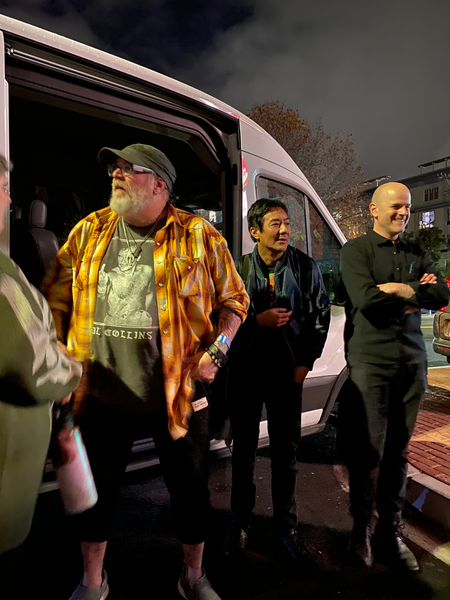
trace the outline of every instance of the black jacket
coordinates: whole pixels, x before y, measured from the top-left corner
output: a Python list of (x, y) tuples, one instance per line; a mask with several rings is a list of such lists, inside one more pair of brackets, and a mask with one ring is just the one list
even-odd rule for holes
[[(283, 327), (284, 339), (292, 357), (292, 366), (304, 366), (311, 370), (314, 362), (321, 355), (326, 339), (330, 321), (330, 304), (320, 272), (314, 260), (296, 248), (289, 246), (276, 265), (274, 274), (276, 295), (279, 307), (293, 311), (288, 324)], [(235, 365), (245, 363), (245, 354), (255, 341), (259, 327), (255, 316), (263, 311), (264, 298), (267, 282), (258, 260), (258, 249), (256, 245), (253, 253), (242, 257), (236, 261), (237, 270), (243, 278), (250, 298), (250, 306), (247, 318), (240, 328), (232, 344), (230, 352), (230, 361)], [(273, 347), (272, 352), (278, 351)]]

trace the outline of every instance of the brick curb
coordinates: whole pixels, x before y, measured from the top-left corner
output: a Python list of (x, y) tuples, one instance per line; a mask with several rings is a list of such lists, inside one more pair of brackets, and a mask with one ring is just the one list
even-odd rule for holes
[(408, 462), (409, 462), (406, 500), (415, 508), (431, 519), (450, 530), (450, 390), (435, 386), (430, 386), (425, 396), (409, 446)]

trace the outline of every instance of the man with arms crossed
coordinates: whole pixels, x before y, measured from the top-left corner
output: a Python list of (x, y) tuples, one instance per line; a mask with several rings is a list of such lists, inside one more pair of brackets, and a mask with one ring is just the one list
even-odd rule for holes
[[(369, 207), (374, 220), (373, 230), (345, 244), (341, 254), (342, 279), (347, 293), (345, 339), (349, 378), (347, 396), (340, 402), (339, 425), (339, 443), (349, 468), (351, 511), (354, 521), (349, 548), (351, 559), (358, 564), (369, 566), (373, 563), (372, 547), (376, 557), (390, 566), (398, 566), (417, 572), (419, 564), (402, 539), (399, 528), (405, 495), (407, 465), (406, 450), (426, 386), (427, 368), (425, 348), (420, 328), (420, 308), (436, 310), (448, 303), (448, 289), (430, 258), (418, 245), (399, 238), (409, 221), (411, 201), (409, 189), (401, 183), (391, 182), (377, 188)], [(375, 504), (379, 515), (374, 535), (371, 540), (371, 521)]]
[(112, 180), (111, 206), (91, 214), (77, 224), (59, 253), (45, 284), (48, 299), (54, 313), (60, 338), (70, 353), (86, 365), (87, 380), (80, 393), (79, 419), (99, 494), (97, 506), (74, 518), (80, 535), (84, 569), (83, 578), (71, 600), (103, 600), (108, 594), (107, 578), (103, 566), (108, 536), (111, 529), (119, 487), (133, 441), (142, 437), (153, 436), (169, 492), (177, 533), (183, 546), (185, 562), (177, 589), (184, 598), (199, 600), (219, 600), (202, 570), (202, 558), (209, 505), (208, 474), (209, 422), (208, 384), (225, 361), (228, 348), (247, 310), (248, 298), (223, 238), (216, 229), (200, 217), (175, 209), (169, 201), (176, 174), (173, 165), (163, 153), (151, 146), (134, 144), (121, 150), (102, 148), (98, 160), (107, 167)]
[(256, 494), (254, 467), (263, 404), (266, 405), (272, 469), (272, 492), (275, 535), (281, 549), (291, 560), (301, 559), (306, 545), (298, 534), (295, 493), (296, 479), (296, 454), (301, 434), (302, 389), (304, 379), (321, 353), (326, 339), (330, 318), (330, 305), (318, 266), (306, 254), (289, 245), (291, 230), (287, 208), (283, 201), (276, 199), (260, 199), (253, 204), (248, 213), (249, 232), (256, 245), (252, 254), (240, 258), (237, 264), (250, 298), (249, 317), (239, 331), (233, 344), (230, 356), (231, 381), (230, 400), (230, 418), (233, 436), (232, 475), (232, 492), (231, 503), (233, 522), (226, 542), (226, 553), (232, 557), (239, 557), (244, 551)]

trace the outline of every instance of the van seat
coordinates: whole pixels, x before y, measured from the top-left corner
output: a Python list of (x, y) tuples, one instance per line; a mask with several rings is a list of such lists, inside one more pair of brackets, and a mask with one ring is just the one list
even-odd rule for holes
[(42, 200), (36, 199), (30, 204), (29, 219), (29, 226), (22, 236), (20, 242), (16, 245), (17, 255), (12, 257), (20, 266), (28, 279), (35, 287), (39, 287), (55, 256), (59, 249), (59, 244), (55, 235), (52, 231), (45, 229), (47, 221), (47, 205)]

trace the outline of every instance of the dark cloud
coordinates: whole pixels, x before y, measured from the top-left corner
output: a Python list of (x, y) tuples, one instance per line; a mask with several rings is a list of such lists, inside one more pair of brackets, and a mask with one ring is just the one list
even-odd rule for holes
[(445, 1), (393, 0), (365, 2), (321, 0), (294, 3), (289, 0), (260, 0), (255, 3), (253, 18), (217, 36), (214, 45), (198, 59), (191, 69), (178, 70), (176, 76), (219, 97), (242, 110), (269, 99), (279, 99), (298, 109), (303, 117), (313, 120), (320, 116), (330, 130), (352, 133), (368, 177), (386, 173), (398, 178), (417, 173), (417, 164), (450, 153), (450, 133), (445, 125), (450, 82), (446, 75), (450, 44), (448, 29), (450, 3)]
[(195, 63), (196, 57), (202, 54), (213, 42), (218, 33), (226, 31), (244, 20), (251, 14), (252, 4), (250, 0), (216, 0), (213, 11), (209, 0), (191, 0), (187, 3), (176, 0), (134, 0), (128, 3), (121, 0), (14, 0), (14, 3), (4, 0), (0, 4), (5, 14), (94, 46), (114, 53), (166, 74), (172, 69)]
[(131, 3), (119, 0), (0, 0), (3, 13), (40, 26), (132, 60), (200, 88), (244, 111), (255, 103), (278, 98), (310, 120), (321, 117), (329, 130), (352, 134), (368, 178), (383, 174), (399, 178), (417, 173), (418, 164), (450, 153), (450, 133), (446, 126), (447, 100), (450, 94), (450, 80), (446, 75), (450, 44), (447, 25), (450, 21), (450, 2), (446, 0), (375, 0), (371, 2), (348, 0), (225, 0), (180, 2), (176, 0), (135, 0)]

